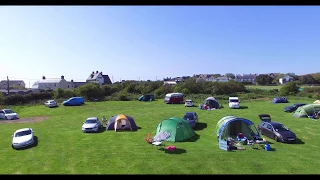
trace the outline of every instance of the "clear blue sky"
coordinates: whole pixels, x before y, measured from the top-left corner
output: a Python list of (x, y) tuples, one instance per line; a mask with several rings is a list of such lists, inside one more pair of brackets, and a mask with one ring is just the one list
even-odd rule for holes
[(25, 80), (27, 85), (39, 79), (44, 75), (48, 78), (58, 78), (63, 74), (67, 80), (84, 81), (91, 72), (97, 70), (109, 75), (115, 81), (130, 79), (152, 80), (170, 77), (207, 73), (230, 73), (240, 74), (244, 73), (293, 72), (297, 74), (311, 73), (319, 71), (320, 43), (320, 7), (316, 6), (247, 6), (151, 6), (118, 6), (75, 6), (47, 7), (43, 6), (35, 7), (28, 6), (22, 7), (14, 7), (2, 6), (0, 10), (0, 78), (21, 79)]

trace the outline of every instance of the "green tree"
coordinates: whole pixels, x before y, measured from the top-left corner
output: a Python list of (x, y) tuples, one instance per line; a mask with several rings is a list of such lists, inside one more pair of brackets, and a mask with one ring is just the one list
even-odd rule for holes
[(285, 96), (290, 95), (294, 95), (298, 93), (299, 92), (299, 88), (300, 88), (297, 84), (296, 82), (289, 82), (285, 84), (281, 87), (279, 93), (280, 91), (280, 95)]

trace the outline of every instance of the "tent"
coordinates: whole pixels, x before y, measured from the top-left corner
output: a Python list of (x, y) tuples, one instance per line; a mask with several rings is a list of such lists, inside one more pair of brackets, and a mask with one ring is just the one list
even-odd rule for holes
[(194, 136), (195, 134), (189, 122), (181, 118), (173, 117), (172, 118), (166, 119), (161, 121), (157, 127), (156, 132), (156, 134), (163, 132), (165, 132), (170, 133), (170, 137), (165, 141), (176, 142), (182, 142)]
[(320, 100), (317, 100), (312, 103), (320, 103)]
[(116, 131), (120, 129), (128, 130), (128, 129), (136, 131), (138, 128), (135, 122), (133, 117), (121, 114), (119, 114), (116, 116), (111, 117), (108, 121), (108, 124), (106, 126), (106, 130), (114, 130)]
[(227, 140), (226, 139), (230, 138), (228, 137), (235, 138), (239, 133), (243, 133), (245, 137), (247, 137), (249, 139), (254, 139), (254, 137), (260, 137), (260, 135), (258, 131), (253, 122), (247, 119), (243, 118), (239, 118), (235, 116), (225, 116), (217, 122), (216, 129), (216, 134), (219, 139)]
[(288, 103), (288, 100), (284, 97), (277, 97), (273, 99), (272, 102), (273, 103)]
[(294, 117), (301, 118), (307, 118), (309, 116), (313, 116), (315, 112), (319, 112), (320, 110), (320, 104), (316, 103), (312, 104), (308, 104), (303, 106), (298, 107), (298, 108), (293, 115)]
[(203, 103), (199, 106), (199, 109), (203, 109), (205, 105), (208, 106), (208, 109), (220, 109), (221, 107), (220, 102), (219, 104), (218, 100), (213, 97), (209, 97), (205, 99)]

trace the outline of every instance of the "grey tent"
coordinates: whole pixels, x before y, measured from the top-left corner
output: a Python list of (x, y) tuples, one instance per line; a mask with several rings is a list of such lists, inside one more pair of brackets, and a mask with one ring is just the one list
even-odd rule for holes
[(213, 97), (209, 97), (205, 99), (202, 105), (199, 106), (200, 109), (202, 109), (204, 105), (206, 105), (210, 108), (208, 109), (214, 109), (212, 108), (219, 109), (221, 108), (221, 105), (218, 101), (218, 100)]

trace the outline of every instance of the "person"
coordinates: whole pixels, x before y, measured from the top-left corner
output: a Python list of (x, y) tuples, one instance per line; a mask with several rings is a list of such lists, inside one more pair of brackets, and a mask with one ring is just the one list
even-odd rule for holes
[(103, 126), (106, 126), (106, 119), (104, 115), (102, 118)]

